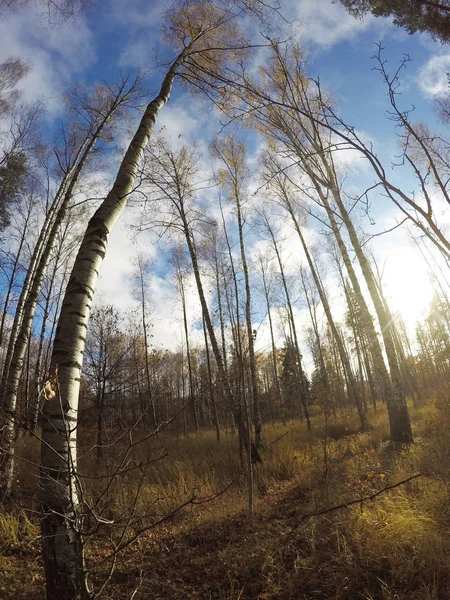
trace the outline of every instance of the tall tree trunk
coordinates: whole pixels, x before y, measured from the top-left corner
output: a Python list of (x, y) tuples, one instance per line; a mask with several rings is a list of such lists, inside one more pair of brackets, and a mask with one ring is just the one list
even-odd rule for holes
[(183, 322), (186, 345), (186, 350), (188, 365), (189, 391), (190, 395), (190, 401), (192, 409), (192, 414), (196, 433), (199, 434), (199, 427), (196, 403), (194, 391), (194, 386), (192, 364), (189, 337), (188, 323), (187, 320), (186, 304), (183, 279), (179, 270), (177, 276), (179, 285), (182, 304)]
[(352, 286), (353, 292), (360, 310), (366, 335), (368, 336), (370, 351), (372, 355), (376, 378), (381, 390), (382, 397), (386, 404), (392, 401), (392, 387), (390, 377), (385, 364), (380, 344), (371, 315), (360, 286), (359, 281), (354, 268), (334, 214), (327, 197), (318, 186), (316, 187), (322, 203), (327, 213), (331, 226), (334, 235)]
[(300, 401), (306, 421), (308, 431), (311, 431), (311, 425), (309, 411), (307, 401), (307, 396), (303, 373), (302, 360), (297, 334), (297, 330), (295, 324), (293, 309), (280, 253), (273, 229), (268, 220), (266, 215), (263, 215), (265, 225), (270, 235), (273, 247), (276, 255), (287, 304), (289, 318), (289, 322), (295, 346), (297, 357), (296, 373), (299, 387)]
[[(223, 313), (222, 298), (221, 288), (220, 281), (220, 275), (219, 260), (218, 253), (216, 245), (215, 245), (214, 250), (214, 269), (216, 288), (218, 308), (220, 325), (221, 334), (222, 352), (224, 364), (225, 371), (227, 372), (227, 356), (225, 336), (225, 325)], [(217, 243), (217, 240), (215, 240), (215, 244)]]
[[(156, 431), (158, 427), (156, 414), (154, 397), (152, 391), (152, 384), (149, 365), (149, 358), (148, 337), (146, 313), (146, 303), (144, 277), (144, 267), (140, 258), (138, 263), (139, 277), (139, 282), (141, 299), (141, 311), (144, 343), (145, 363), (145, 372), (147, 387), (147, 392), (148, 404), (150, 408), (151, 421), (154, 429)], [(146, 406), (145, 410), (148, 414), (148, 406)]]
[(237, 190), (235, 199), (236, 203), (239, 235), (241, 258), (243, 268), (246, 296), (245, 312), (246, 318), (247, 334), (249, 349), (249, 356), (251, 384), (253, 403), (253, 409), (255, 436), (255, 444), (258, 451), (262, 448), (262, 422), (256, 366), (256, 360), (254, 346), (254, 337), (251, 316), (251, 297), (249, 276), (246, 257), (243, 233), (243, 228), (240, 199)]
[(32, 413), (30, 427), (30, 433), (36, 432), (40, 409), (43, 379), (45, 379), (42, 372), (43, 368), (43, 361), (45, 334), (50, 313), (51, 300), (62, 251), (66, 232), (63, 232), (54, 261), (54, 266), (51, 273), (44, 305), (40, 333), (38, 350), (35, 369), (35, 395), (32, 409)]
[(267, 278), (266, 268), (262, 255), (260, 258), (260, 266), (263, 285), (264, 296), (266, 301), (266, 305), (268, 317), (271, 341), (272, 355), (273, 379), (276, 391), (276, 397), (284, 420), (285, 417), (285, 411), (282, 396), (277, 364), (277, 353), (275, 343), (273, 325), (271, 311), (271, 304), (269, 288)]
[(125, 206), (132, 191), (139, 166), (154, 126), (157, 114), (169, 98), (176, 73), (185, 56), (186, 48), (180, 54), (167, 72), (158, 95), (147, 107), (138, 128), (122, 161), (113, 187), (90, 220), (74, 264), (65, 295), (58, 323), (52, 355), (50, 376), (46, 384), (48, 390), (44, 410), (41, 457), (41, 499), (42, 513), (41, 524), (44, 565), (47, 587), (47, 600), (84, 600), (93, 596), (87, 581), (83, 553), (81, 500), (77, 474), (76, 440), (79, 390), (87, 326), (100, 267), (104, 258), (110, 233)]
[[(242, 405), (244, 408), (244, 415), (240, 417), (243, 421), (245, 418), (245, 428), (240, 427), (239, 423), (235, 416), (234, 420), (239, 430), (241, 448), (243, 444), (246, 449), (249, 460), (248, 465), (249, 507), (250, 512), (252, 512), (253, 506), (253, 459), (260, 461), (259, 450), (255, 443), (254, 445), (251, 438), (251, 421), (249, 417), (249, 409), (246, 390), (246, 381), (244, 360), (242, 346), (242, 340), (240, 326), (239, 292), (236, 272), (232, 252), (221, 201), (219, 198), (219, 203), (222, 220), (224, 234), (227, 247), (233, 281), (236, 304), (235, 342), (235, 353), (239, 366), (239, 371), (242, 397), (242, 401), (239, 405), (242, 411)], [(230, 309), (230, 321), (232, 318), (232, 312)]]
[(285, 207), (288, 211), (292, 220), (295, 229), (299, 237), (302, 246), (322, 304), (331, 331), (335, 340), (342, 363), (347, 381), (349, 395), (353, 403), (357, 408), (362, 430), (367, 430), (369, 425), (357, 388), (354, 376), (351, 367), (348, 355), (339, 332), (334, 321), (328, 301), (315, 265), (313, 261), (297, 219), (289, 199), (285, 197)]
[(98, 386), (96, 402), (97, 412), (96, 437), (96, 459), (98, 464), (100, 465), (102, 461), (103, 457), (103, 414), (104, 410), (105, 390), (105, 384), (106, 382), (104, 378), (101, 382), (98, 382)]
[[(7, 317), (12, 293), (14, 286), (16, 275), (19, 269), (23, 246), (25, 242), (28, 231), (28, 226), (32, 211), (33, 203), (31, 200), (29, 203), (28, 210), (23, 225), (22, 235), (20, 237), (19, 245), (13, 262), (5, 297), (3, 304), (0, 325), (0, 346), (5, 348), (4, 340), (6, 317)], [(4, 377), (6, 377), (6, 372), (2, 373), (2, 382)], [(7, 357), (5, 357), (5, 365), (7, 362)]]
[(30, 388), (31, 360), (31, 345), (33, 336), (31, 331), (30, 333), (30, 337), (28, 341), (26, 353), (26, 358), (25, 371), (24, 376), (22, 376), (23, 381), (24, 393), (23, 412), (24, 410), (22, 425), (23, 429), (28, 431), (30, 422), (30, 404), (31, 392)]
[(55, 337), (55, 333), (62, 303), (66, 286), (70, 275), (68, 265), (66, 260), (65, 270), (58, 285), (59, 287), (58, 292), (56, 295), (56, 301), (54, 309), (54, 314), (51, 320), (51, 325), (50, 332), (48, 336), (49, 343), (47, 344), (43, 363), (44, 373), (48, 374), (50, 369), (51, 356), (52, 352), (52, 344)]
[(0, 388), (0, 401), (2, 405), (9, 386), (8, 380), (9, 371), (18, 336), (21, 329), (24, 316), (25, 307), (41, 258), (46, 246), (50, 232), (65, 194), (67, 186), (76, 168), (76, 165), (85, 147), (87, 140), (80, 146), (74, 159), (72, 166), (65, 172), (49, 211), (46, 216), (44, 223), (41, 229), (30, 260), (22, 287), (17, 306), (15, 311), (13, 323), (9, 338), (6, 357), (2, 373), (2, 378)]
[[(17, 326), (10, 340), (13, 344), (9, 364), (4, 365), (9, 368), (2, 389), (3, 414), (5, 419), (2, 444), (6, 451), (7, 460), (1, 465), (0, 479), (3, 483), (6, 495), (9, 495), (13, 478), (14, 464), (14, 430), (18, 388), (25, 355), (27, 341), (30, 336), (37, 302), (47, 268), (62, 224), (84, 168), (98, 141), (103, 131), (122, 101), (120, 95), (115, 100), (85, 145), (77, 165), (74, 169), (61, 203), (54, 215), (54, 221), (49, 227), (43, 247), (38, 252), (39, 256), (29, 283), (23, 287), (17, 315), (18, 319)], [(24, 290), (26, 294), (22, 297)]]
[[(370, 269), (349, 214), (342, 201), (330, 149), (335, 146), (330, 134), (324, 140), (321, 125), (351, 144), (355, 140), (353, 135), (342, 134), (325, 120), (321, 123), (321, 97), (312, 97), (303, 78), (299, 76), (294, 82), (290, 77), (289, 71), (281, 67), (279, 84), (277, 89), (283, 108), (273, 108), (268, 104), (266, 116), (270, 128), (283, 133), (283, 142), (299, 159), (298, 166), (308, 174), (312, 173), (313, 180), (326, 187), (331, 193), (346, 227), (364, 276), (378, 317), (389, 366), (392, 389), (392, 401), (387, 401), (391, 440), (399, 442), (411, 442), (412, 436), (408, 411), (388, 319), (382, 305)], [(361, 150), (381, 177), (378, 160), (363, 144)], [(399, 190), (395, 189), (382, 177), (386, 190), (401, 194)], [(286, 66), (277, 46), (273, 49), (280, 64)], [(448, 250), (448, 241), (442, 239), (442, 233), (438, 230), (436, 234)], [(291, 103), (295, 108), (290, 112), (283, 109)], [(428, 218), (427, 222), (434, 232), (437, 228)], [(425, 212), (413, 203), (416, 208), (421, 214)], [(409, 198), (403, 196), (406, 202), (411, 202)], [(431, 235), (432, 241), (436, 241)]]
[(206, 326), (204, 318), (202, 319), (203, 325), (204, 337), (205, 343), (205, 347), (207, 363), (209, 390), (211, 408), (212, 410), (213, 422), (216, 432), (216, 438), (217, 442), (221, 442), (221, 435), (215, 394), (213, 384), (211, 364)]
[(345, 225), (368, 288), (379, 322), (390, 371), (392, 386), (392, 396), (389, 395), (389, 389), (383, 391), (388, 392), (386, 399), (390, 428), (390, 437), (393, 442), (409, 443), (413, 441), (409, 414), (402, 382), (400, 370), (396, 355), (390, 320), (387, 314), (381, 298), (378, 292), (377, 285), (370, 265), (362, 247), (350, 216), (340, 197), (339, 191), (334, 184), (332, 190), (333, 196)]
[(373, 377), (373, 356), (371, 353), (372, 363), (369, 356), (369, 351), (370, 343), (368, 343), (365, 326), (365, 322), (361, 323), (355, 310), (354, 301), (354, 296), (352, 296), (352, 291), (349, 284), (345, 281), (343, 274), (340, 269), (341, 279), (347, 301), (353, 334), (358, 354), (358, 359), (364, 366), (365, 375), (367, 379), (368, 383), (371, 402), (376, 411), (376, 400), (375, 383)]
[(317, 316), (317, 306), (310, 297), (307, 287), (303, 271), (301, 268), (301, 277), (309, 312), (312, 325), (316, 341), (319, 357), (320, 372), (325, 385), (326, 395), (326, 399), (327, 405), (330, 401), (330, 384), (325, 362), (322, 344), (320, 337)]
[[(221, 339), (222, 353), (225, 373), (228, 377), (227, 349), (225, 335), (225, 325), (221, 284), (220, 282), (221, 270), (219, 262), (219, 257), (217, 245), (217, 239), (214, 235), (214, 245), (213, 252), (214, 270), (216, 289), (218, 309), (220, 326)], [(220, 396), (223, 404), (226, 405), (225, 400), (224, 388), (220, 385)]]
[[(183, 211), (181, 215), (185, 237), (190, 255), (199, 296), (203, 315), (217, 366), (220, 379), (233, 413), (239, 433), (240, 437), (246, 448), (247, 452), (252, 452), (253, 445), (251, 442), (251, 435), (245, 413), (243, 414), (242, 408), (236, 401), (231, 388), (229, 380), (224, 368), (224, 364), (215, 333), (205, 296), (198, 263), (197, 255), (188, 222)], [(261, 460), (258, 453), (252, 459)]]
[[(350, 297), (348, 287), (344, 281), (343, 281), (345, 297), (346, 297), (348, 309), (348, 313), (350, 318), (350, 328), (352, 332), (359, 374), (361, 395), (364, 408), (367, 411), (366, 391), (362, 359), (361, 357), (362, 353), (359, 334), (356, 321), (354, 307)], [(342, 281), (342, 272), (340, 272), (341, 279)]]
[(233, 136), (229, 136), (223, 144), (216, 143), (214, 148), (225, 167), (222, 173), (223, 185), (228, 188), (230, 193), (230, 200), (234, 203), (236, 210), (241, 260), (244, 277), (245, 291), (245, 314), (249, 355), (250, 376), (256, 449), (260, 449), (262, 445), (262, 422), (254, 345), (254, 337), (251, 314), (251, 296), (249, 275), (246, 256), (243, 229), (242, 204), (242, 184), (248, 174), (246, 162), (245, 146), (241, 143), (236, 141)]

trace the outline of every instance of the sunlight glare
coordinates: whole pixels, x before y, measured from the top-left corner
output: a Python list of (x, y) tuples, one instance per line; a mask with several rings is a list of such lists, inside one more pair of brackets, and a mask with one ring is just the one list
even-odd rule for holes
[(395, 252), (386, 262), (383, 274), (383, 281), (385, 285), (385, 294), (392, 311), (400, 313), (409, 331), (414, 334), (416, 322), (423, 319), (428, 311), (433, 294), (433, 290), (426, 267), (417, 255), (412, 249), (404, 248)]

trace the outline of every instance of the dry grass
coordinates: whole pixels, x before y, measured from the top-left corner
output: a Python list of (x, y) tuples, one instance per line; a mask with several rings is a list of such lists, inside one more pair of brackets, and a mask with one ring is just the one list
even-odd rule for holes
[[(135, 598), (169, 599), (266, 600), (316, 599), (409, 600), (448, 598), (450, 567), (448, 563), (450, 515), (450, 430), (450, 404), (441, 401), (410, 410), (416, 444), (399, 451), (387, 444), (388, 428), (384, 409), (370, 415), (371, 431), (357, 434), (357, 414), (339, 416), (325, 427), (322, 416), (314, 415), (312, 432), (307, 433), (305, 423), (266, 424), (264, 462), (255, 468), (255, 515), (250, 521), (246, 514), (246, 478), (241, 473), (236, 438), (229, 433), (218, 445), (213, 432), (175, 438), (167, 431), (130, 449), (123, 464), (127, 470), (99, 503), (103, 516), (118, 520), (134, 506), (135, 515), (147, 515), (134, 521), (134, 529), (151, 523), (194, 495), (198, 501), (213, 496), (232, 483), (227, 492), (209, 503), (190, 505), (168, 524), (150, 531), (121, 555), (108, 597), (118, 600), (128, 598), (140, 581)], [(381, 495), (376, 500), (304, 520), (304, 514), (370, 494), (420, 471), (423, 477)], [(92, 432), (82, 432), (80, 470), (84, 475), (98, 471), (94, 452), (87, 451), (92, 447)], [(124, 441), (106, 449), (101, 468), (103, 475), (113, 471), (127, 447)], [(105, 527), (93, 541), (87, 556), (93, 561), (103, 556), (114, 528)], [(0, 535), (13, 548), (20, 537), (19, 525), (7, 514), (0, 521)], [(31, 492), (36, 483), (37, 472), (27, 463), (20, 463), (17, 484)], [(86, 478), (83, 485), (90, 504), (100, 497), (107, 480)], [(36, 462), (37, 442), (25, 438), (20, 441), (19, 455), (31, 462)], [(38, 598), (28, 592), (21, 596), (17, 589), (6, 598)], [(41, 577), (40, 565), (36, 567), (33, 577)], [(166, 457), (153, 463), (157, 457), (167, 453)]]

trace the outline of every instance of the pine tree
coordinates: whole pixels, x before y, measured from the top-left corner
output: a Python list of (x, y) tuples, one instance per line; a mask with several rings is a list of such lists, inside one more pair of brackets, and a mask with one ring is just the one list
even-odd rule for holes
[(444, 0), (435, 1), (431, 0), (340, 0), (351, 15), (361, 18), (369, 12), (376, 17), (393, 17), (394, 24), (405, 29), (411, 34), (418, 32), (427, 32), (440, 41), (447, 44), (450, 40), (450, 0)]

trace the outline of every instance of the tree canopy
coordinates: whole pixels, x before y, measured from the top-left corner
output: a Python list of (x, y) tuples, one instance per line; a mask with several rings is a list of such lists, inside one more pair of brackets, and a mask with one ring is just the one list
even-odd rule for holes
[(26, 163), (26, 157), (24, 153), (17, 153), (9, 156), (0, 167), (0, 231), (7, 227), (10, 221), (10, 211), (11, 207), (19, 197), (23, 190), (24, 180), (27, 172)]
[(345, 6), (350, 14), (360, 19), (369, 12), (378, 17), (393, 17), (393, 21), (397, 26), (405, 28), (410, 34), (417, 32), (427, 32), (440, 41), (447, 44), (450, 40), (450, 0), (437, 1), (427, 0), (339, 0)]

